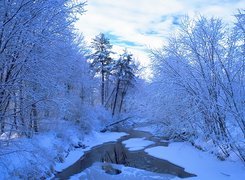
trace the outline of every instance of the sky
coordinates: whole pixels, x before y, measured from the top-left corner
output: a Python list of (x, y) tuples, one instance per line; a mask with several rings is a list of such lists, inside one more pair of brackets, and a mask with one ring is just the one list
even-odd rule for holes
[(141, 64), (141, 65), (146, 67), (150, 65), (149, 49), (155, 49), (161, 47), (168, 36), (176, 30), (182, 17), (186, 15), (191, 17), (199, 15), (219, 17), (224, 19), (224, 21), (229, 22), (233, 21), (234, 19), (233, 15), (237, 12), (237, 9), (245, 9), (245, 0), (87, 0), (86, 13), (80, 17), (76, 24), (77, 28), (82, 32), (88, 44), (92, 41), (93, 38), (101, 32), (107, 35), (111, 43), (114, 47), (114, 51), (121, 52), (122, 49), (127, 48)]

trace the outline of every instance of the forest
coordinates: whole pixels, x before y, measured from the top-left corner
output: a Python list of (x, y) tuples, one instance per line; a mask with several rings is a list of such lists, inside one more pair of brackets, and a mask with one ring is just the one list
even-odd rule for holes
[[(150, 68), (152, 73), (148, 80), (143, 76), (145, 69), (128, 47), (122, 47), (122, 52), (115, 52), (113, 48), (114, 44), (106, 33), (100, 31), (90, 42), (86, 42), (84, 35), (77, 30), (74, 24), (80, 16), (86, 14), (87, 2), (64, 0), (0, 0), (0, 7), (0, 179), (46, 179), (55, 177), (60, 165), (68, 160), (70, 152), (80, 152), (79, 158), (84, 153), (79, 151), (87, 146), (92, 147), (105, 142), (114, 141), (122, 136), (113, 139), (116, 133), (136, 128), (147, 129), (156, 137), (162, 137), (170, 143), (189, 143), (191, 147), (201, 152), (206, 152), (221, 162), (235, 161), (241, 169), (240, 178), (245, 177), (245, 49), (245, 11), (241, 9), (234, 14), (235, 22), (227, 24), (220, 18), (198, 15), (194, 17), (184, 16), (176, 31), (169, 36), (162, 47), (157, 49), (149, 49)], [(91, 146), (86, 140), (91, 140)], [(98, 142), (93, 141), (94, 137)]]

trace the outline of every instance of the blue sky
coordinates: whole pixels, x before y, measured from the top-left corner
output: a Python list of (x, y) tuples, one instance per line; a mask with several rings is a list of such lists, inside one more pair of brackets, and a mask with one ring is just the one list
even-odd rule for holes
[(166, 37), (173, 33), (179, 23), (181, 17), (185, 15), (194, 16), (200, 14), (208, 16), (222, 17), (227, 23), (233, 20), (233, 15), (237, 10), (239, 8), (245, 8), (245, 0), (88, 0), (86, 8), (87, 12), (83, 15), (80, 18), (76, 25), (84, 35), (87, 42), (91, 42), (91, 39), (101, 32), (107, 34), (114, 46), (114, 51), (120, 51), (122, 46), (128, 48), (140, 62), (144, 66), (148, 66), (150, 62), (148, 55), (148, 48), (158, 48), (162, 46)]

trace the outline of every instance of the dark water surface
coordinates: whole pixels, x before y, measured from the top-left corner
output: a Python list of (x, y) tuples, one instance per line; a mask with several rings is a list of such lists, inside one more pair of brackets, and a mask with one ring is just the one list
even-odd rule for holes
[(132, 130), (124, 130), (128, 135), (122, 137), (116, 142), (111, 142), (102, 144), (94, 147), (90, 150), (86, 152), (79, 160), (69, 167), (65, 169), (61, 172), (57, 173), (55, 177), (57, 179), (67, 179), (72, 176), (81, 172), (92, 165), (93, 163), (98, 162), (105, 162), (117, 164), (122, 164), (126, 166), (132, 167), (157, 173), (166, 174), (177, 176), (182, 178), (192, 177), (196, 175), (186, 172), (183, 168), (168, 161), (156, 158), (147, 154), (144, 150), (133, 151), (129, 151), (121, 142), (133, 138), (140, 138), (144, 137), (147, 141), (148, 140), (155, 142), (156, 143), (147, 147), (162, 146), (166, 146), (169, 144), (165, 142), (161, 142), (162, 138), (155, 137), (150, 133), (142, 131)]

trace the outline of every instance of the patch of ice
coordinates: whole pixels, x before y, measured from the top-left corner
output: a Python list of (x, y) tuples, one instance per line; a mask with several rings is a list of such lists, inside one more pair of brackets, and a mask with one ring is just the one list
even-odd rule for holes
[(134, 151), (141, 150), (150, 145), (154, 144), (154, 142), (153, 141), (145, 140), (145, 138), (133, 138), (126, 140), (121, 143), (125, 144), (125, 147), (129, 149), (130, 151)]

